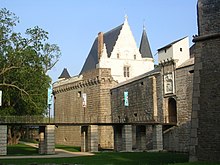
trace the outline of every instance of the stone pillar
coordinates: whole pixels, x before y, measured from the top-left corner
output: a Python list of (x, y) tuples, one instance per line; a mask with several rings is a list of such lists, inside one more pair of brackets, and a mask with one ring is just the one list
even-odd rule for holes
[(154, 75), (152, 78), (152, 84), (153, 88), (152, 86), (153, 92), (152, 91), (153, 95), (153, 119), (156, 121), (158, 121), (158, 110), (157, 103), (158, 105), (157, 101), (158, 103), (157, 92), (157, 86), (156, 82), (157, 84), (156, 79)]
[(0, 155), (7, 155), (7, 125), (0, 125)]
[(124, 125), (122, 128), (122, 150), (128, 152), (132, 151), (132, 125)]
[(39, 126), (39, 142), (38, 146), (39, 144), (38, 149), (39, 154), (45, 154), (45, 136), (44, 138), (45, 134), (45, 126)]
[(147, 125), (145, 126), (146, 128), (146, 149), (148, 150), (152, 150), (153, 148), (153, 125)]
[(121, 151), (122, 149), (122, 127), (120, 126), (114, 126), (114, 150), (117, 151)]
[(163, 138), (162, 125), (154, 125), (153, 128), (153, 150), (163, 150)]
[(92, 125), (88, 126), (88, 151), (93, 152), (98, 152), (98, 125)]
[(82, 126), (81, 129), (81, 152), (87, 152), (88, 150), (88, 127), (86, 126)]
[(141, 151), (145, 151), (146, 149), (146, 126), (137, 126), (136, 129), (137, 129), (136, 134), (137, 148), (137, 149)]
[(132, 127), (132, 149), (137, 149), (137, 127), (138, 126), (134, 125)]
[(55, 154), (55, 125), (47, 125), (45, 128), (45, 153), (48, 154)]

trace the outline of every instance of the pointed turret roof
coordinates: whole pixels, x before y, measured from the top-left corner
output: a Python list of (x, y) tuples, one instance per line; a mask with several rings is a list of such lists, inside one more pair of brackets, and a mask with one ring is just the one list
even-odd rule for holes
[(139, 50), (142, 56), (142, 58), (153, 58), (150, 46), (146, 32), (145, 27), (143, 30), (141, 41)]
[[(98, 37), (96, 37), (96, 38), (89, 53), (81, 71), (80, 74), (82, 74), (82, 73), (96, 68), (96, 64), (98, 64)], [(123, 24), (103, 34), (104, 42), (105, 46), (106, 44), (107, 54), (109, 58), (111, 55), (112, 50), (113, 52), (113, 47), (114, 47), (119, 35), (122, 28)]]
[(70, 78), (70, 76), (67, 70), (67, 68), (64, 68), (61, 74), (58, 78), (59, 79), (66, 78), (64, 79)]

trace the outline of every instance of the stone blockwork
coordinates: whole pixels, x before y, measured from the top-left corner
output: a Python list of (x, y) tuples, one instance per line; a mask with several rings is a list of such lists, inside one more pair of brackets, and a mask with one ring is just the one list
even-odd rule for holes
[(146, 133), (146, 126), (142, 125), (138, 125), (137, 127), (136, 125), (136, 137), (135, 142), (136, 140), (136, 146), (137, 150), (141, 151), (145, 151), (147, 146), (146, 145), (146, 138), (147, 140)]
[[(111, 98), (113, 122), (116, 123), (135, 123), (131, 128), (133, 130), (129, 133), (132, 133), (130, 141), (132, 144), (132, 149), (142, 151), (149, 150), (153, 149), (153, 145), (157, 147), (155, 139), (153, 141), (153, 136), (157, 136), (156, 132), (153, 133), (153, 125), (136, 125), (136, 123), (141, 122), (147, 122), (151, 123), (162, 122), (164, 121), (163, 103), (162, 84), (161, 68), (158, 68), (153, 71), (144, 74), (120, 84), (119, 84), (111, 90)], [(116, 147), (115, 145), (117, 151), (123, 150), (123, 139), (124, 135), (123, 128), (115, 127), (115, 132), (114, 132)], [(128, 93), (128, 97), (126, 98), (123, 94)], [(162, 128), (160, 134), (162, 139)], [(125, 105), (126, 99), (127, 99), (127, 103)]]
[(7, 155), (7, 125), (0, 125), (0, 155)]
[(220, 131), (219, 127), (220, 123), (220, 69), (220, 26), (220, 0), (198, 0), (198, 36), (194, 38), (194, 42), (196, 43), (197, 47), (197, 52), (195, 55), (195, 68), (193, 88), (193, 107), (191, 127), (190, 157), (190, 161), (220, 161)]
[(45, 129), (45, 150), (46, 154), (55, 154), (55, 125), (47, 125)]
[[(170, 128), (164, 131), (164, 149), (171, 151), (186, 152), (188, 152), (189, 148), (190, 136), (190, 125), (192, 106), (193, 75), (194, 69), (194, 58), (191, 58), (184, 63), (175, 70), (175, 93), (172, 97), (176, 100), (177, 120), (177, 126), (175, 127)], [(165, 101), (169, 104), (169, 100)], [(169, 98), (165, 98), (165, 99), (169, 99), (171, 97), (167, 97)], [(166, 109), (169, 110), (168, 105)], [(169, 114), (168, 111), (167, 114)]]
[(38, 153), (41, 154), (45, 154), (45, 127), (43, 126), (39, 126), (39, 138), (38, 149)]
[[(143, 150), (155, 149), (156, 148), (160, 150), (163, 149), (171, 151), (185, 152), (189, 152), (190, 130), (190, 122), (192, 107), (192, 89), (194, 65), (194, 58), (190, 58), (182, 64), (176, 68), (173, 60), (162, 62), (155, 70), (119, 84), (111, 90), (113, 123), (134, 123), (142, 122), (149, 123), (144, 130), (138, 126), (133, 126), (133, 149), (137, 148)], [(163, 123), (160, 135), (157, 131), (156, 123)], [(139, 137), (136, 134), (142, 135), (145, 131), (145, 137)], [(128, 93), (128, 98), (125, 98), (124, 93)], [(158, 140), (160, 144), (157, 143), (157, 137), (163, 138)], [(140, 143), (145, 145), (146, 146), (140, 147)], [(127, 104), (129, 105), (125, 105), (125, 99), (127, 99)], [(143, 138), (145, 139), (145, 142), (143, 143)]]
[(40, 126), (39, 129), (39, 151), (38, 149), (39, 154), (55, 154), (55, 125), (48, 125), (44, 126)]
[[(98, 152), (99, 134), (98, 136), (98, 126), (96, 125), (90, 125), (88, 128), (88, 151), (93, 152)], [(100, 137), (101, 139), (101, 136)]]
[[(159, 70), (155, 70), (155, 71), (139, 76), (133, 79), (129, 80), (124, 83), (121, 83), (117, 86), (112, 89), (111, 92), (112, 115), (114, 124), (115, 123), (132, 122), (134, 123), (143, 121), (147, 122), (158, 121), (163, 121), (162, 103), (161, 84), (161, 77), (160, 72)], [(124, 92), (128, 92), (128, 106), (125, 105), (125, 103)], [(156, 100), (158, 104), (154, 105), (154, 104), (154, 100)], [(152, 94), (156, 91), (155, 90), (157, 91), (155, 96)], [(154, 89), (153, 82), (156, 86)], [(157, 109), (156, 110), (153, 108), (157, 107)]]
[(153, 128), (153, 150), (159, 150), (157, 151), (163, 150), (163, 138), (162, 129), (162, 125), (154, 125)]
[[(69, 79), (65, 80), (59, 81), (53, 86), (55, 101), (55, 118), (56, 122), (85, 122), (89, 123), (91, 122), (96, 123), (100, 123), (111, 122), (111, 114), (110, 89), (117, 83), (111, 78), (111, 69), (96, 69), (84, 73), (78, 77), (73, 77)], [(56, 143), (62, 144), (66, 144), (80, 146), (81, 144), (81, 128), (76, 126), (72, 127), (71, 126), (65, 127), (63, 126), (56, 129)], [(98, 127), (99, 137), (99, 141), (100, 147), (107, 148), (113, 148), (113, 130), (111, 126), (104, 126)], [(86, 94), (86, 107), (83, 107), (83, 95)]]
[(124, 151), (128, 152), (132, 151), (132, 125), (123, 125), (122, 128), (122, 151)]
[(44, 126), (40, 126), (39, 129), (39, 137), (38, 150), (39, 154), (49, 154), (47, 155), (55, 154), (55, 125), (48, 125)]
[(88, 126), (81, 126), (81, 152), (85, 152), (88, 151)]
[(114, 150), (117, 151), (122, 151), (122, 125), (115, 125), (114, 128)]

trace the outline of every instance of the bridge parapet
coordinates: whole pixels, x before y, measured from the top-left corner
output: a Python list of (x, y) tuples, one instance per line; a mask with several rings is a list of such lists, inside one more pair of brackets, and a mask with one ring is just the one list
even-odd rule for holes
[(43, 116), (0, 116), (0, 125), (7, 124), (26, 124), (35, 125), (39, 125), (44, 124), (42, 125), (51, 124), (56, 124), (56, 123), (60, 124), (64, 123), (62, 124), (81, 124), (85, 123), (89, 124), (102, 123), (112, 123), (112, 118), (110, 115), (106, 116), (98, 117), (93, 115), (89, 116), (79, 115), (75, 115), (77, 116), (70, 116), (69, 118), (63, 119), (63, 117), (61, 116), (54, 118), (50, 118)]
[(39, 116), (0, 116), (0, 124), (26, 124), (37, 123), (35, 124), (39, 123), (37, 124), (43, 123), (47, 123), (54, 122), (54, 119), (48, 118), (49, 117)]
[(176, 125), (177, 123), (176, 119), (175, 117), (171, 117), (165, 116), (162, 120), (156, 116), (152, 118), (148, 118), (144, 116), (140, 116), (135, 118), (125, 118), (127, 117), (121, 118), (115, 118), (109, 115), (103, 116), (101, 117), (92, 115), (90, 116), (79, 115), (75, 116), (71, 116), (68, 118), (64, 120), (62, 116), (54, 118), (50, 118), (43, 116), (0, 116), (0, 125), (10, 125), (14, 124), (29, 125), (48, 125), (52, 124), (57, 125), (91, 125), (95, 124), (102, 125), (127, 124), (152, 124), (150, 125), (159, 124), (169, 124)]

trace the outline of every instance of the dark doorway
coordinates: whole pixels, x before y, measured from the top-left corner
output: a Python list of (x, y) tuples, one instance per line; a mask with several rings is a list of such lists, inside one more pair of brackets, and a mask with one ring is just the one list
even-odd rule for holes
[(168, 103), (168, 114), (169, 122), (176, 123), (177, 121), (177, 113), (176, 100), (173, 98), (169, 98)]

